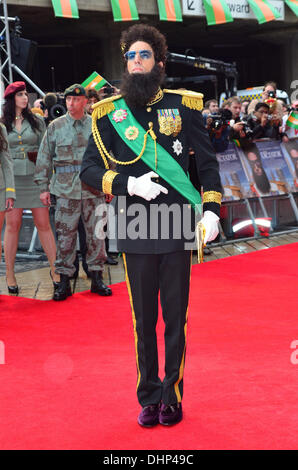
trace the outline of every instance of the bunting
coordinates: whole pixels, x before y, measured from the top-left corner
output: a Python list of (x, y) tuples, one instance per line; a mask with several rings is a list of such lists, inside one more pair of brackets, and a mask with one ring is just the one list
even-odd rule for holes
[(294, 13), (297, 17), (298, 15), (298, 0), (285, 0), (285, 2), (288, 6)]
[(272, 6), (268, 0), (247, 0), (255, 15), (260, 25), (261, 24), (274, 20), (280, 17), (280, 15), (278, 11)]
[(113, 13), (114, 21), (131, 21), (138, 20), (139, 18), (135, 0), (111, 0), (112, 11)]
[(286, 122), (286, 125), (294, 129), (298, 129), (298, 112), (292, 111), (289, 116)]
[(94, 72), (81, 84), (86, 90), (88, 89), (92, 89), (99, 90), (108, 82), (103, 77), (96, 72)]
[(76, 0), (52, 0), (52, 3), (54, 11), (55, 17), (71, 18), (78, 19), (79, 17), (79, 13)]
[(180, 0), (158, 0), (159, 17), (161, 21), (171, 21), (178, 22), (178, 21), (182, 22), (182, 13), (181, 9)]
[(233, 20), (230, 10), (225, 0), (203, 0), (204, 5), (206, 14), (207, 22), (209, 26), (214, 25), (225, 23), (232, 22)]

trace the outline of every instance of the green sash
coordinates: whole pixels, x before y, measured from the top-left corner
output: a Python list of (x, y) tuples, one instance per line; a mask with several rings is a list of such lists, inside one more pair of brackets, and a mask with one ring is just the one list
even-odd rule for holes
[[(157, 170), (155, 167), (155, 146), (153, 138), (148, 134), (146, 149), (141, 159), (145, 163), (155, 172), (168, 183), (184, 197), (188, 200), (196, 212), (201, 212), (201, 198), (199, 193), (195, 188), (179, 164), (161, 145), (156, 142), (158, 159)], [(146, 132), (140, 124), (135, 118), (123, 98), (113, 101), (116, 111), (122, 109), (127, 111), (127, 117), (120, 122), (116, 122), (113, 118), (113, 111), (108, 114), (111, 123), (121, 138), (130, 148), (136, 155), (140, 154), (143, 147), (143, 140)], [(139, 131), (139, 136), (134, 140), (126, 139), (125, 132), (129, 126), (135, 126)]]

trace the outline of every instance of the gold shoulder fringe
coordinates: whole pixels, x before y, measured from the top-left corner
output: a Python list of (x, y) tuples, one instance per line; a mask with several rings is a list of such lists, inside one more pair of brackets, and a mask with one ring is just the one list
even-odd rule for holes
[(113, 102), (114, 101), (121, 98), (122, 95), (116, 95), (104, 99), (96, 103), (92, 106), (92, 118), (97, 119), (99, 119), (104, 116), (115, 110), (115, 106)]
[(167, 89), (162, 90), (166, 93), (170, 93), (177, 94), (182, 96), (182, 104), (190, 108), (191, 109), (199, 110), (199, 111), (203, 109), (203, 99), (204, 95), (201, 93), (195, 92), (190, 90), (180, 89), (175, 90)]

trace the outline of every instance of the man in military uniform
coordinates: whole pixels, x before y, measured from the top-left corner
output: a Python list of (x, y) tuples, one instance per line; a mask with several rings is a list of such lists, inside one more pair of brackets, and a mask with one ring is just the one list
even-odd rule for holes
[(41, 191), (40, 198), (44, 205), (50, 205), (50, 193), (56, 196), (55, 222), (57, 237), (57, 248), (56, 271), (60, 276), (60, 282), (54, 284), (54, 300), (65, 300), (71, 293), (69, 278), (73, 276), (75, 269), (76, 245), (78, 224), (81, 215), (85, 228), (88, 248), (86, 259), (91, 276), (91, 292), (104, 296), (112, 295), (111, 289), (104, 284), (102, 278), (103, 268), (106, 256), (103, 230), (100, 229), (100, 217), (104, 216), (105, 196), (102, 192), (98, 196), (82, 188), (79, 175), (82, 159), (91, 131), (91, 118), (84, 110), (87, 101), (85, 89), (80, 84), (74, 84), (65, 90), (67, 113), (51, 122), (43, 139), (39, 150), (36, 164), (35, 181), (39, 186)]
[[(182, 420), (183, 378), (185, 355), (191, 252), (186, 250), (187, 237), (181, 232), (177, 237), (178, 219), (186, 208), (185, 221), (191, 210), (190, 206), (197, 207), (200, 202), (200, 195), (190, 182), (187, 174), (189, 163), (189, 148), (194, 149), (199, 178), (204, 189), (203, 204), (204, 216), (201, 221), (205, 229), (205, 243), (218, 235), (218, 220), (221, 198), (221, 188), (217, 161), (201, 116), (202, 94), (184, 91), (161, 89), (167, 50), (165, 38), (156, 28), (140, 24), (133, 26), (122, 34), (121, 42), (126, 66), (121, 88), (121, 95), (106, 99), (95, 105), (93, 113), (93, 131), (83, 158), (80, 177), (85, 183), (106, 193), (118, 196), (118, 249), (123, 252), (128, 290), (132, 309), (136, 349), (137, 371), (137, 396), (142, 409), (137, 421), (141, 426), (150, 427), (157, 424), (172, 425)], [(165, 376), (163, 381), (159, 378), (156, 330), (159, 292), (165, 325)], [(164, 208), (176, 210), (168, 218), (167, 231), (161, 226), (165, 218), (161, 216), (158, 223), (150, 217), (157, 211), (164, 215)], [(140, 228), (140, 236), (136, 237), (132, 230), (137, 224)], [(137, 212), (143, 216), (134, 224), (133, 214)], [(117, 164), (115, 170), (109, 169), (109, 160)], [(184, 220), (180, 227), (184, 228)]]

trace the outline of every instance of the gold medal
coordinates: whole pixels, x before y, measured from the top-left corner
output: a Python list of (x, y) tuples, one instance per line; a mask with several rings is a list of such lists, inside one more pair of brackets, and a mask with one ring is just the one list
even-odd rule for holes
[(137, 127), (133, 126), (129, 126), (125, 131), (125, 137), (129, 140), (134, 140), (138, 137), (139, 133), (139, 131)]
[(175, 137), (178, 135), (182, 128), (182, 120), (178, 109), (157, 109), (158, 116), (159, 128), (160, 133), (168, 136), (172, 135)]

